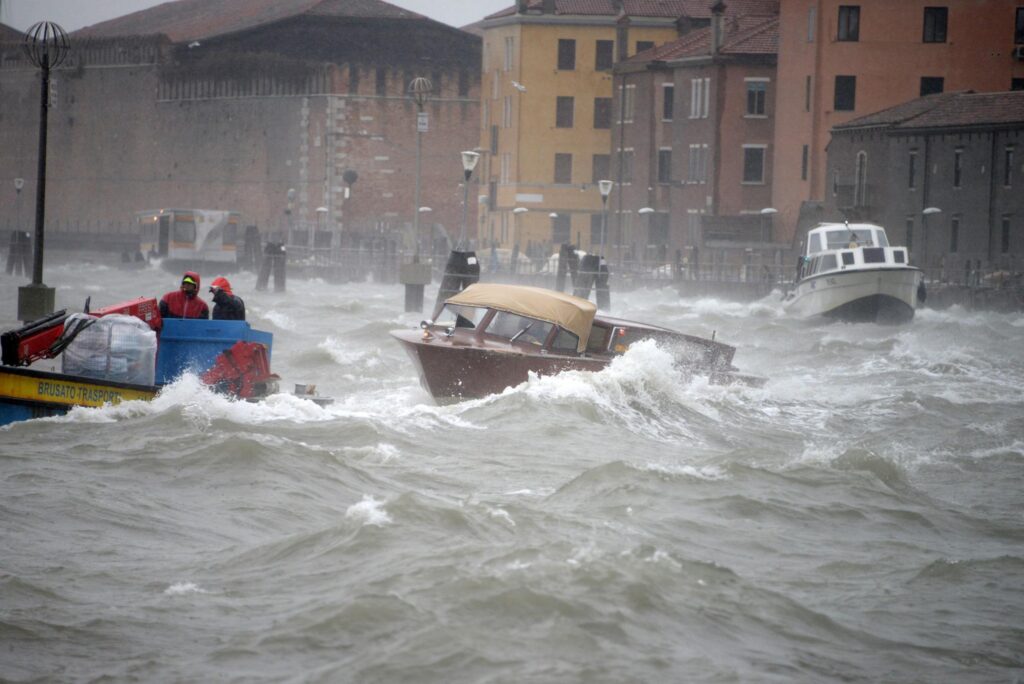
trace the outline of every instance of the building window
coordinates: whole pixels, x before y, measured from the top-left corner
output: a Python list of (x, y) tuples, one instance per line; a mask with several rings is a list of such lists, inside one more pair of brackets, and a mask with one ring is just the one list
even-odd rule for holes
[(558, 39), (558, 45), (557, 66), (558, 70), (574, 70), (576, 58), (576, 41), (573, 39)]
[(808, 11), (807, 22), (807, 42), (809, 43), (814, 42), (815, 38), (816, 14), (816, 6), (811, 6)]
[(501, 156), (501, 165), (499, 181), (504, 184), (509, 182), (511, 178), (511, 167), (512, 157), (511, 153), (503, 153)]
[(1001, 252), (1005, 254), (1010, 251), (1010, 231), (1011, 217), (1008, 215), (1003, 215), (1001, 219)]
[(920, 82), (920, 96), (923, 96), (942, 93), (944, 89), (944, 77), (921, 77)]
[(950, 244), (949, 251), (955, 254), (958, 250), (958, 245), (959, 231), (961, 219), (960, 215), (954, 215), (951, 217), (950, 230)]
[(497, 100), (499, 96), (499, 90), (501, 78), (500, 76), (500, 72), (496, 70), (494, 73), (494, 76), (491, 82), (491, 99)]
[(801, 163), (801, 180), (807, 181), (808, 177), (809, 157), (809, 146), (805, 144), (802, 146)]
[(552, 242), (555, 244), (568, 244), (571, 240), (571, 216), (560, 214), (553, 218), (552, 227)]
[(505, 38), (504, 47), (505, 47), (504, 56), (504, 72), (512, 71), (514, 58), (514, 37), (509, 36)]
[(698, 78), (696, 79), (691, 79), (691, 103), (690, 118), (707, 118), (709, 111), (710, 78)]
[(488, 184), (488, 209), (492, 211), (497, 207), (497, 181), (491, 180)]
[(908, 215), (905, 220), (905, 238), (904, 242), (908, 253), (913, 252), (913, 243), (914, 225), (915, 221), (914, 216)]
[(835, 76), (834, 109), (837, 111), (853, 111), (855, 108), (856, 92), (856, 76), (840, 75)]
[(464, 70), (460, 70), (458, 78), (458, 95), (461, 97), (466, 97), (469, 93), (469, 76), (468, 72)]
[(573, 127), (574, 119), (574, 98), (570, 96), (558, 96), (556, 99), (556, 127), (561, 128), (569, 128)]
[(610, 129), (611, 125), (612, 103), (612, 99), (600, 97), (594, 99), (594, 106), (593, 127), (596, 129)]
[(1012, 179), (1014, 160), (1014, 146), (1006, 146), (1004, 154), (1003, 186), (1008, 188), (1012, 186)]
[(381, 96), (385, 95), (387, 82), (386, 73), (386, 69), (378, 67), (375, 74), (375, 89), (376, 95)]
[(635, 99), (636, 85), (626, 85), (622, 92), (622, 104), (620, 114), (620, 122), (632, 122), (635, 108)]
[(502, 126), (506, 128), (512, 127), (512, 96), (505, 96), (503, 99), (503, 115)]
[(1011, 78), (1011, 84), (1010, 91), (1017, 91), (1024, 90), (1024, 78)]
[(572, 154), (568, 153), (556, 153), (554, 162), (554, 182), (557, 184), (568, 184), (572, 182)]
[(592, 157), (592, 183), (596, 183), (601, 180), (610, 178), (610, 154), (594, 154)]
[(953, 170), (953, 188), (962, 188), (962, 176), (963, 154), (963, 149), (957, 149), (954, 151)]
[(349, 70), (349, 75), (348, 94), (357, 94), (359, 89), (360, 71), (355, 65), (350, 65)]
[(648, 237), (647, 244), (658, 246), (667, 246), (669, 243), (669, 214), (666, 212), (657, 212), (650, 215), (650, 220), (648, 230)]
[(867, 164), (867, 154), (862, 151), (857, 153), (856, 160), (855, 185), (854, 206), (863, 207), (867, 205), (867, 186), (866, 182)]
[(764, 184), (765, 145), (743, 145), (744, 158), (743, 175), (743, 183), (748, 184)]
[(620, 182), (624, 184), (631, 183), (633, 179), (634, 152), (631, 148), (627, 150), (620, 150), (619, 157), (619, 161), (620, 167), (619, 172)]
[(672, 121), (674, 116), (674, 85), (663, 85), (663, 106), (662, 121)]
[(948, 8), (944, 7), (924, 7), (923, 43), (945, 43), (947, 39)]
[(636, 53), (640, 53), (653, 48), (655, 45), (655, 41), (636, 41)]
[(746, 79), (747, 102), (746, 109), (747, 116), (766, 116), (766, 102), (767, 80)]
[(909, 153), (908, 164), (908, 188), (912, 190), (916, 188), (916, 175), (917, 171), (916, 167), (917, 163), (917, 151), (912, 149)]
[(1015, 45), (1024, 44), (1024, 7), (1016, 7), (1015, 22), (1014, 41)]
[(499, 136), (499, 127), (496, 125), (492, 125), (491, 129), (490, 148), (491, 154), (498, 154)]
[(805, 111), (810, 113), (811, 109), (812, 83), (812, 76), (808, 74), (805, 78)]
[(838, 7), (839, 14), (837, 32), (837, 40), (853, 42), (859, 41), (859, 19), (860, 7), (852, 5), (842, 5)]
[(707, 170), (708, 148), (707, 144), (693, 144), (689, 146), (688, 169), (688, 181), (692, 183), (704, 183), (707, 179)]
[(597, 40), (595, 48), (595, 70), (600, 71), (604, 71), (611, 70), (614, 60), (613, 54), (614, 52), (614, 41), (608, 40)]
[(663, 148), (658, 150), (658, 163), (657, 174), (659, 183), (670, 183), (672, 174), (672, 151), (668, 148)]

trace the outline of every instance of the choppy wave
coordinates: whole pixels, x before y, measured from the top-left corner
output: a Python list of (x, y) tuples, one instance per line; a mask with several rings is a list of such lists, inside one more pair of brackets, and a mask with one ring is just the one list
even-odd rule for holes
[[(291, 280), (287, 292), (256, 292), (251, 273), (231, 278), (257, 326), (274, 332), (273, 364), (285, 391), (258, 402), (230, 401), (186, 374), (149, 402), (130, 402), (11, 425), (0, 432), (0, 647), (0, 680), (467, 681), (1011, 681), (1022, 676), (1020, 491), (1024, 484), (1024, 359), (1020, 351), (1021, 316), (950, 309), (921, 311), (907, 327), (807, 324), (787, 319), (774, 296), (740, 304), (715, 298), (679, 298), (673, 289), (613, 293), (613, 314), (715, 338), (737, 347), (735, 365), (769, 380), (762, 388), (712, 385), (675, 367), (667, 350), (642, 342), (600, 372), (537, 377), (494, 396), (439, 406), (420, 387), (413, 367), (387, 330), (415, 326), (422, 314), (404, 313), (401, 287)], [(123, 272), (76, 265), (49, 270), (60, 306), (79, 307), (83, 291), (99, 306), (173, 288), (175, 278), (157, 270)], [(335, 402), (323, 406), (288, 392), (293, 383), (314, 384)], [(0, 312), (14, 308), (15, 278), (0, 273)]]

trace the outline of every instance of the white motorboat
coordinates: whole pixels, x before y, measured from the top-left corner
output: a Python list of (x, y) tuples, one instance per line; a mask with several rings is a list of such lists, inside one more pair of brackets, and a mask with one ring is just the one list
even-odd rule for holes
[(795, 286), (786, 296), (783, 306), (788, 313), (803, 318), (824, 317), (850, 322), (902, 323), (912, 319), (916, 308), (925, 296), (921, 270), (909, 264), (907, 247), (889, 245), (884, 227), (867, 223), (823, 223), (809, 231), (805, 253), (800, 258)]

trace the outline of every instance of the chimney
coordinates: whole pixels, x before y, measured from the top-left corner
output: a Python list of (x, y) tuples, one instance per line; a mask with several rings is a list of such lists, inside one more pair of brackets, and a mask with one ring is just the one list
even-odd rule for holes
[(631, 22), (629, 17), (623, 11), (619, 16), (616, 22), (616, 61), (622, 61), (628, 58), (629, 36), (629, 30)]
[(525, 14), (528, 10), (529, 0), (518, 0), (518, 4), (517, 13), (521, 14)]
[(711, 24), (710, 28), (711, 34), (711, 54), (714, 56), (718, 55), (723, 39), (723, 17), (726, 6), (722, 0), (717, 0), (711, 8)]

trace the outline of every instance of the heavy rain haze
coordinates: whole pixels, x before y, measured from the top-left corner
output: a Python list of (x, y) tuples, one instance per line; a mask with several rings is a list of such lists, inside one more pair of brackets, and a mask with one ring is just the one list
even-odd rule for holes
[[(0, 22), (24, 30), (37, 21), (48, 20), (60, 24), (67, 32), (161, 4), (162, 0), (89, 0), (85, 2), (78, 0), (22, 0), (8, 1), (0, 0)], [(512, 5), (511, 0), (448, 0), (441, 2), (430, 0), (393, 0), (391, 4), (419, 13), (441, 22), (459, 27), (478, 21), (489, 14)]]

